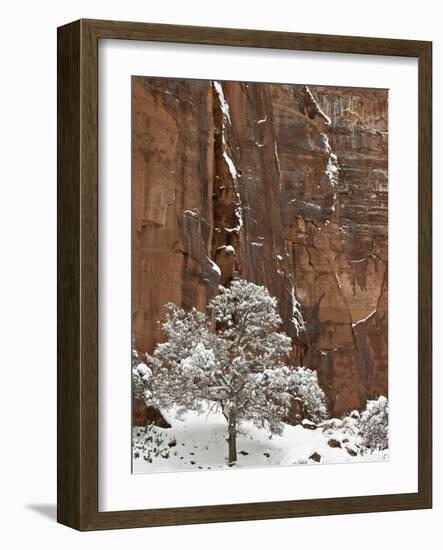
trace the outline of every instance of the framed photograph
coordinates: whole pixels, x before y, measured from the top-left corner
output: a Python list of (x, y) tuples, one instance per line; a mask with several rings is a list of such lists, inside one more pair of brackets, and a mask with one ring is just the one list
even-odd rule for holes
[(431, 42), (88, 20), (81, 20), (58, 28), (58, 522), (80, 530), (90, 530), (429, 508), (432, 504), (432, 382), (431, 361), (432, 51)]

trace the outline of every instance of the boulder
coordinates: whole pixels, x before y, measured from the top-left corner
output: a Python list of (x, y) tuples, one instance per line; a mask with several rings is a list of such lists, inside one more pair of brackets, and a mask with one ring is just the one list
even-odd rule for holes
[(301, 424), (304, 429), (311, 430), (315, 430), (317, 429), (317, 425), (313, 422), (306, 419), (304, 419)]
[(328, 441), (328, 445), (333, 448), (340, 448), (342, 447), (341, 442), (335, 439), (329, 439)]

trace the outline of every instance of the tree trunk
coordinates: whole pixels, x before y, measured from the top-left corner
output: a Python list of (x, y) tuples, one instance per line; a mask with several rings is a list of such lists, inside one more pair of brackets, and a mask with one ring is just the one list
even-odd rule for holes
[(228, 422), (228, 439), (229, 453), (228, 462), (229, 466), (233, 466), (237, 461), (236, 437), (236, 423), (237, 425), (235, 414), (230, 414)]

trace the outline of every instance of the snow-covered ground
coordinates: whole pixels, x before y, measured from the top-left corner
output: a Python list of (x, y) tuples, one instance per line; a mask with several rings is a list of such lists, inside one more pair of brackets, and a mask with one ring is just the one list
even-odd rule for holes
[[(133, 473), (149, 473), (165, 471), (227, 468), (228, 445), (226, 441), (227, 433), (227, 422), (220, 412), (207, 412), (200, 414), (193, 412), (187, 413), (179, 420), (172, 409), (163, 413), (172, 427), (168, 429), (153, 427), (148, 429), (137, 427), (133, 428)], [(358, 437), (342, 426), (340, 420), (327, 421), (328, 426), (307, 429), (300, 425), (296, 426), (285, 425), (282, 435), (271, 435), (268, 430), (258, 428), (251, 423), (245, 422), (241, 425), (237, 441), (238, 462), (234, 467), (284, 466), (298, 464), (321, 464), (388, 460), (388, 451), (375, 451), (371, 453), (359, 454)]]

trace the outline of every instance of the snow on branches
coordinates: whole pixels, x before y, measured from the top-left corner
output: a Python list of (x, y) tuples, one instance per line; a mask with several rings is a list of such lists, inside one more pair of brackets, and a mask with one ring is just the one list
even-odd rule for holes
[(134, 388), (142, 387), (148, 404), (160, 407), (177, 406), (179, 413), (191, 410), (201, 411), (204, 403), (210, 402), (223, 413), (228, 423), (229, 464), (236, 462), (236, 436), (239, 423), (248, 420), (261, 427), (267, 427), (271, 432), (280, 433), (283, 427), (282, 419), (286, 416), (293, 399), (298, 399), (302, 404), (305, 414), (315, 420), (322, 418), (326, 415), (324, 394), (319, 385), (316, 373), (306, 368), (289, 368), (286, 363), (292, 348), (291, 338), (279, 330), (282, 322), (277, 310), (277, 300), (271, 296), (266, 288), (243, 280), (233, 281), (229, 288), (220, 287), (220, 293), (209, 302), (208, 316), (194, 308), (187, 312), (173, 304), (166, 304), (166, 317), (162, 326), (166, 341), (157, 345), (153, 356), (147, 356), (146, 368), (135, 367), (136, 375)]
[(381, 396), (376, 400), (369, 400), (364, 411), (361, 414), (358, 421), (358, 427), (361, 437), (362, 446), (372, 450), (384, 450), (388, 448), (389, 440), (388, 428), (389, 410), (389, 404), (386, 397)]

